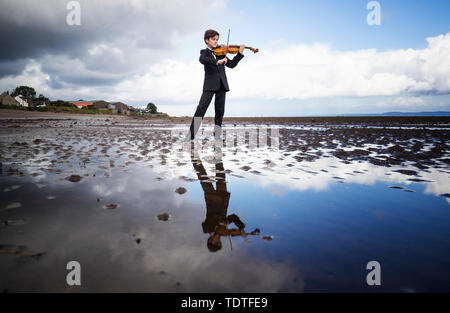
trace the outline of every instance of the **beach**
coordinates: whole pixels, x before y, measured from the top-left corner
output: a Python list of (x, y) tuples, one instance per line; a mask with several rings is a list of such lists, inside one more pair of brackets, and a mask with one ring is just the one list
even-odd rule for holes
[[(367, 291), (369, 287), (365, 282), (366, 264), (374, 259), (380, 262), (387, 281), (379, 290), (389, 292), (450, 290), (450, 279), (443, 274), (449, 267), (450, 177), (450, 117), (287, 117), (223, 118), (224, 140), (219, 143), (212, 136), (213, 118), (205, 118), (195, 144), (182, 142), (191, 121), (188, 117), (146, 118), (129, 116), (52, 113), (0, 110), (0, 267), (0, 292), (41, 291), (238, 292)], [(235, 213), (245, 226), (245, 234), (222, 236), (219, 250), (212, 251), (207, 243), (211, 233), (207, 227), (211, 216), (220, 214), (227, 217)], [(83, 284), (76, 291), (65, 283), (66, 263), (75, 260), (81, 264)], [(243, 228), (230, 222), (229, 229)]]

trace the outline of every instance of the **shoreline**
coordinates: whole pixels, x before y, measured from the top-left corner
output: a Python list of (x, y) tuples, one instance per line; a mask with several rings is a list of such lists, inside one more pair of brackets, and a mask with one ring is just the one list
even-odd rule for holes
[[(325, 123), (340, 124), (353, 124), (358, 123), (384, 125), (426, 124), (433, 125), (446, 124), (450, 124), (450, 116), (319, 116), (317, 117), (310, 116), (306, 117), (223, 117), (223, 124), (242, 124), (246, 123), (265, 124), (281, 124), (285, 125), (304, 124), (321, 124)], [(54, 118), (59, 119), (69, 118), (98, 119), (105, 119), (141, 121), (146, 121), (158, 123), (158, 124), (166, 122), (169, 124), (180, 123), (191, 123), (191, 117), (181, 116), (154, 116), (154, 117), (134, 115), (108, 114), (93, 114), (66, 112), (51, 112), (27, 111), (8, 109), (0, 109), (0, 119)], [(214, 124), (214, 117), (204, 117), (203, 124)]]
[[(239, 124), (246, 123), (269, 124), (320, 124), (324, 123), (343, 124), (363, 123), (366, 124), (374, 123), (379, 125), (408, 124), (450, 124), (450, 116), (327, 116), (329, 117), (320, 116), (318, 117), (224, 117), (222, 122)], [(191, 123), (191, 117), (181, 116), (154, 116), (154, 117), (134, 115), (106, 114), (93, 114), (66, 112), (50, 112), (28, 111), (9, 109), (0, 109), (0, 119), (31, 118), (78, 118), (82, 117), (87, 119), (92, 118), (106, 118), (111, 119), (153, 121), (155, 122), (180, 123)], [(214, 124), (214, 117), (204, 117), (203, 122), (207, 124)]]

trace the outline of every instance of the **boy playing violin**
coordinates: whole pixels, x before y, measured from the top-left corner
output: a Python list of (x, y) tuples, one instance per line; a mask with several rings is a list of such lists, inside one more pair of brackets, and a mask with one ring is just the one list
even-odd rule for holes
[(214, 133), (215, 139), (221, 139), (222, 128), (221, 128), (225, 105), (225, 94), (229, 89), (225, 70), (225, 66), (233, 69), (244, 56), (243, 51), (246, 45), (240, 45), (239, 50), (235, 57), (230, 60), (224, 55), (216, 56), (213, 50), (218, 47), (219, 32), (209, 29), (204, 33), (204, 38), (207, 48), (200, 51), (200, 56), (199, 61), (204, 65), (205, 75), (203, 86), (203, 92), (191, 123), (187, 139), (194, 140), (196, 134), (207, 110), (213, 96), (215, 95), (215, 120)]

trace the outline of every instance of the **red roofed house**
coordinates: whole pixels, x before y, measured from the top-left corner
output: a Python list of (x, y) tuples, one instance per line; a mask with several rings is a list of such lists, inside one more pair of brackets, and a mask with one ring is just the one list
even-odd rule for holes
[(93, 105), (93, 102), (69, 102), (75, 105), (76, 106), (81, 109), (81, 108), (86, 107), (90, 105)]
[(71, 103), (81, 109), (81, 108), (89, 106), (91, 106), (98, 109), (103, 108), (107, 108), (111, 109), (112, 113), (117, 114), (125, 114), (129, 115), (130, 113), (129, 107), (125, 104), (121, 102), (108, 102), (101, 100), (96, 100), (92, 101), (73, 101), (69, 102)]

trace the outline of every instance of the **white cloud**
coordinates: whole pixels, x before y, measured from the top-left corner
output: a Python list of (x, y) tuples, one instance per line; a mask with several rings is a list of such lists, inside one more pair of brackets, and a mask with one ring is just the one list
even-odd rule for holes
[(387, 108), (388, 107), (399, 109), (403, 109), (403, 108), (411, 110), (426, 109), (428, 105), (428, 103), (420, 97), (405, 97), (402, 96), (394, 98), (392, 101), (381, 101), (376, 104), (377, 107)]
[[(158, 35), (156, 41), (163, 38), (176, 45), (184, 37), (179, 34), (188, 34), (208, 20), (205, 11), (200, 9), (203, 2), (194, 0), (188, 4), (183, 1), (150, 1), (133, 0), (120, 11), (122, 4), (116, 1), (110, 1), (104, 11), (112, 12), (94, 23), (92, 19), (102, 7), (83, 2), (89, 9), (85, 19), (85, 24), (96, 25), (129, 13), (138, 12), (140, 17), (144, 15), (151, 19), (151, 23), (137, 22), (125, 33), (131, 36), (118, 36), (113, 43), (93, 41), (84, 55), (76, 57), (56, 53), (44, 55), (32, 60), (32, 66), (40, 70), (32, 77), (29, 65), (21, 75), (8, 77), (0, 80), (0, 89), (10, 89), (20, 84), (32, 85), (39, 93), (45, 93), (52, 98), (72, 99), (77, 98), (113, 99), (131, 103), (157, 101), (168, 104), (197, 103), (200, 96), (203, 79), (203, 66), (195, 59), (185, 62), (171, 52), (173, 46), (163, 44), (156, 48), (149, 48), (148, 39), (150, 35), (141, 30), (146, 29)], [(286, 99), (291, 100), (322, 99), (334, 97), (397, 97), (390, 101), (379, 102), (374, 106), (383, 107), (393, 106), (397, 108), (427, 108), (427, 103), (417, 95), (424, 93), (438, 94), (450, 92), (450, 33), (427, 38), (427, 48), (380, 51), (373, 49), (346, 51), (331, 50), (328, 45), (319, 43), (311, 45), (290, 45), (283, 42), (281, 50), (277, 42), (269, 43), (256, 54), (246, 49), (245, 57), (236, 69), (227, 69), (232, 99), (236, 101)], [(12, 5), (2, 5), (18, 17), (17, 23), (28, 23), (25, 14)], [(50, 8), (47, 7), (30, 21), (56, 18), (49, 13)], [(199, 8), (193, 18), (185, 19), (182, 12), (187, 8)], [(225, 2), (220, 0), (207, 3), (212, 8), (218, 9), (225, 8)], [(166, 26), (170, 30), (165, 37), (160, 37)], [(157, 29), (153, 29), (148, 25), (158, 25)], [(34, 6), (24, 6), (25, 11)], [(111, 31), (119, 27), (115, 23)], [(132, 21), (125, 17), (125, 21)]]
[[(262, 49), (258, 55), (246, 50), (244, 58), (236, 68), (226, 70), (234, 99), (306, 99), (343, 96), (365, 97), (370, 96), (398, 96), (393, 102), (397, 106), (423, 106), (427, 104), (419, 97), (406, 97), (400, 96), (405, 93), (424, 92), (449, 93), (450, 88), (450, 33), (427, 39), (429, 45), (424, 49), (393, 50), (379, 53), (374, 49), (350, 51), (332, 51), (324, 44), (288, 46), (281, 50), (275, 51)], [(148, 97), (174, 101), (185, 100), (197, 101), (202, 87), (203, 71), (202, 65), (197, 60), (187, 63), (167, 59), (149, 68), (146, 74), (128, 80), (117, 85), (115, 90), (123, 97), (130, 99), (147, 99)], [(130, 88), (134, 85), (137, 89)]]
[(318, 44), (310, 46), (302, 45), (291, 46), (279, 51), (263, 51), (258, 55), (252, 55), (245, 59), (239, 70), (233, 73), (233, 80), (234, 92), (236, 97), (260, 97), (274, 99), (301, 99), (342, 96), (392, 96), (410, 92), (440, 92), (445, 93), (450, 91), (450, 33), (427, 39), (428, 47), (424, 49), (393, 50), (384, 52), (378, 52), (374, 49), (350, 51), (332, 51), (325, 45)]
[(417, 105), (422, 105), (425, 103), (423, 99), (419, 97), (396, 97), (393, 102), (398, 105), (401, 105), (408, 106), (412, 104)]
[(44, 93), (49, 91), (48, 82), (50, 78), (48, 74), (42, 72), (40, 64), (36, 63), (35, 61), (31, 61), (25, 68), (21, 74), (13, 77), (7, 77), (0, 79), (0, 85), (3, 89), (7, 89), (11, 90), (16, 87), (20, 85), (24, 85), (33, 86), (38, 93)]

